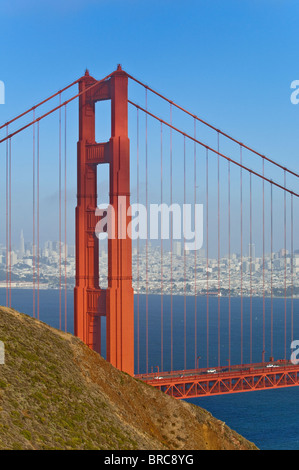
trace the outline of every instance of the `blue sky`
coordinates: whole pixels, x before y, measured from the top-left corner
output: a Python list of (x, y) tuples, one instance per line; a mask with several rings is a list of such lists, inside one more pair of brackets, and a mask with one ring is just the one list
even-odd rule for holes
[[(82, 75), (87, 67), (96, 78), (101, 78), (116, 68), (120, 62), (125, 70), (218, 127), (278, 161), (296, 170), (299, 165), (299, 107), (290, 103), (291, 82), (299, 78), (298, 55), (298, 28), (299, 6), (297, 0), (184, 0), (139, 1), (135, 0), (55, 0), (49, 1), (27, 0), (9, 0), (0, 3), (0, 37), (1, 51), (0, 78), (6, 85), (6, 104), (0, 106), (0, 119), (1, 123)], [(20, 169), (24, 164), (24, 159), (16, 155)]]
[(95, 77), (100, 77), (111, 72), (119, 62), (123, 64), (124, 69), (220, 127), (279, 159), (281, 150), (286, 147), (290, 156), (290, 164), (296, 166), (296, 136), (298, 108), (290, 105), (290, 82), (298, 78), (297, 51), (298, 36), (297, 21), (299, 10), (298, 2), (289, 0), (195, 1), (140, 1), (134, 0), (110, 1), (66, 1), (13, 0), (9, 2), (1, 2), (0, 11), (1, 66), (0, 76), (6, 85), (6, 106), (0, 109), (0, 122), (53, 91), (82, 75), (87, 66)]

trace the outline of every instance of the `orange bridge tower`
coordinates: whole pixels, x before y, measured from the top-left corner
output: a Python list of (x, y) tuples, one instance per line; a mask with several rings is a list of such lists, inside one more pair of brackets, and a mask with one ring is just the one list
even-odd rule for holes
[[(132, 241), (127, 231), (120, 230), (118, 220), (122, 217), (122, 226), (128, 227), (130, 220), (127, 211), (130, 205), (130, 152), (128, 134), (128, 77), (119, 65), (117, 69), (107, 80), (97, 82), (87, 71), (79, 82), (79, 139), (77, 151), (77, 196), (76, 219), (76, 284), (74, 294), (74, 315), (75, 335), (96, 352), (101, 353), (101, 316), (106, 316), (106, 356), (111, 365), (134, 376), (134, 313), (132, 279)], [(108, 239), (108, 289), (102, 289), (99, 284), (99, 243), (95, 230), (99, 218), (96, 214), (97, 202), (97, 166), (101, 164), (109, 164), (110, 206), (114, 209), (115, 221), (114, 237)], [(95, 142), (95, 103), (104, 100), (111, 100), (111, 137), (108, 143), (99, 143)], [(124, 216), (120, 216), (119, 199), (125, 202)]]

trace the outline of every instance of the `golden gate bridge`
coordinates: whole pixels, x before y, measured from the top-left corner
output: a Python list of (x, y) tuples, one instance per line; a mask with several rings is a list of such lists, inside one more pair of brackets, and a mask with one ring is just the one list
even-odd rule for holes
[[(119, 65), (117, 70), (98, 81), (86, 71), (85, 75), (1, 126), (1, 151), (5, 168), (5, 214), (6, 264), (6, 307), (13, 307), (12, 284), (12, 201), (14, 190), (12, 163), (14, 159), (14, 142), (19, 136), (31, 134), (32, 174), (32, 236), (33, 316), (40, 319), (40, 197), (41, 127), (51, 115), (57, 116), (58, 140), (57, 159), (58, 165), (59, 299), (59, 328), (67, 330), (67, 314), (66, 295), (63, 315), (63, 289), (67, 289), (67, 253), (62, 251), (62, 242), (67, 242), (67, 138), (68, 106), (76, 100), (79, 106), (79, 137), (77, 149), (76, 266), (76, 282), (74, 292), (74, 333), (90, 347), (101, 354), (102, 318), (106, 317), (106, 358), (114, 366), (176, 398), (187, 398), (295, 386), (299, 384), (299, 367), (288, 359), (289, 341), (293, 341), (295, 328), (294, 262), (295, 240), (294, 216), (298, 199), (298, 174), (213, 126), (126, 72)], [(151, 267), (148, 223), (144, 242), (145, 264), (140, 261), (141, 241), (137, 238), (137, 260), (135, 278), (135, 295), (132, 283), (132, 237), (128, 228), (131, 222), (130, 201), (133, 186), (138, 207), (143, 202), (148, 215), (153, 193), (150, 189), (150, 176), (155, 182), (154, 198), (163, 206), (167, 199), (170, 208), (181, 198), (184, 206), (190, 203), (194, 216), (199, 199), (204, 202), (205, 269), (199, 269), (198, 250), (187, 252), (185, 233), (183, 239), (182, 273), (183, 297), (182, 355), (184, 368), (177, 371), (174, 355), (176, 346), (174, 336), (175, 321), (174, 240), (173, 213), (161, 211), (159, 250), (160, 254), (160, 323), (155, 332), (155, 341), (159, 336), (160, 362), (153, 373), (149, 352), (150, 339), (149, 324), (151, 313), (149, 306)], [(99, 241), (95, 228), (107, 213), (98, 211), (98, 165), (109, 165), (109, 203), (116, 221), (114, 237), (108, 237), (108, 287), (101, 287), (99, 267)], [(275, 338), (274, 291), (274, 248), (278, 225), (281, 232), (283, 265), (281, 278), (284, 306), (280, 313), (283, 324), (283, 335), (279, 338), (284, 355), (274, 360)], [(261, 249), (262, 323), (261, 362), (253, 361), (255, 345), (254, 316), (254, 271), (252, 247), (258, 237)], [(232, 246), (237, 240), (239, 248), (239, 338), (233, 337), (232, 290)], [(104, 118), (111, 123), (111, 135), (107, 142), (96, 142), (96, 102), (111, 102), (111, 113)], [(227, 252), (226, 269), (228, 309), (226, 349), (228, 365), (224, 366), (221, 356), (223, 341), (222, 311), (223, 271), (221, 260), (224, 247)], [(145, 335), (140, 338), (140, 286), (142, 276), (145, 280)], [(187, 283), (191, 280), (193, 298), (193, 337), (186, 333), (189, 320)], [(211, 288), (211, 239), (216, 247), (215, 282)], [(240, 342), (240, 364), (233, 364), (232, 345)], [(198, 310), (201, 295), (205, 298), (205, 321), (199, 321)], [(161, 228), (169, 223), (168, 255)], [(244, 270), (245, 240), (249, 247), (249, 270)], [(189, 368), (188, 345), (192, 340), (194, 368)], [(216, 360), (211, 355), (211, 335), (217, 340)], [(249, 298), (249, 321), (245, 315), (245, 283)], [(266, 317), (266, 298), (269, 294), (271, 301), (269, 326)], [(164, 301), (166, 286), (171, 308), (166, 314)], [(193, 257), (192, 277), (187, 270), (187, 258)], [(130, 85), (138, 98), (145, 104), (138, 103), (128, 93)], [(74, 85), (80, 89), (63, 101), (64, 92), (72, 92)], [(39, 112), (43, 105), (51, 104), (59, 99), (46, 113)], [(198, 368), (199, 351), (206, 363), (204, 367)], [(205, 341), (199, 340), (198, 330), (205, 330)], [(141, 348), (145, 358), (144, 371), (140, 363)], [(210, 300), (216, 292), (217, 307), (212, 306)], [(169, 357), (170, 370), (165, 370), (165, 355)], [(133, 129), (133, 139), (129, 139), (129, 128)], [(123, 212), (119, 205), (120, 197), (124, 202)], [(270, 356), (269, 362), (264, 361), (267, 350)], [(134, 326), (137, 333), (134, 341)]]

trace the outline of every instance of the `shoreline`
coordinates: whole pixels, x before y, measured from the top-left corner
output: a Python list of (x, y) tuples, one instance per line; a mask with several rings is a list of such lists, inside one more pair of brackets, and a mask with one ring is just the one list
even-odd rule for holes
[[(299, 295), (288, 296), (280, 295), (282, 296), (272, 295), (274, 296), (268, 295), (263, 296), (263, 294), (259, 295), (254, 295), (252, 296), (243, 294), (242, 297), (244, 299), (256, 298), (277, 299), (285, 299), (295, 300), (299, 299)], [(235, 294), (230, 296), (221, 294), (220, 296), (213, 293), (206, 294), (201, 294), (201, 293), (196, 295), (197, 298), (201, 297), (218, 298), (227, 298), (225, 299), (234, 298), (240, 298), (241, 300), (241, 295), (237, 295)], [(34, 290), (34, 285), (16, 286), (11, 286), (11, 289), (18, 290)], [(56, 291), (60, 291), (59, 287), (51, 287), (44, 285), (40, 285), (38, 289), (42, 291), (51, 290)], [(177, 296), (184, 297), (185, 295), (184, 293), (172, 293), (173, 297)], [(149, 291), (148, 296), (158, 296), (162, 293), (150, 293)], [(195, 293), (186, 293), (186, 298), (187, 297), (195, 297)], [(172, 294), (163, 292), (163, 297), (170, 297)], [(71, 287), (71, 288), (67, 287), (66, 291), (72, 292), (75, 286)], [(0, 290), (6, 290), (6, 286), (0, 285)], [(139, 292), (139, 295), (147, 296), (146, 292)], [(61, 286), (61, 290), (65, 292), (65, 286)], [(134, 296), (138, 296), (138, 292), (134, 291)], [(35, 291), (37, 291), (37, 287), (35, 286)]]

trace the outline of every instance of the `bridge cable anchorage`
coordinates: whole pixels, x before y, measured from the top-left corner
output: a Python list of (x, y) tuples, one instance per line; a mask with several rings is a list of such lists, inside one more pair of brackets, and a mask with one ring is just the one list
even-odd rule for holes
[(245, 149), (251, 152), (257, 156), (263, 159), (294, 176), (299, 178), (299, 174), (293, 171), (286, 168), (282, 165), (260, 153), (229, 135), (218, 129), (204, 120), (180, 106), (160, 93), (149, 87), (131, 75), (127, 74), (128, 78), (129, 78), (145, 88), (152, 93), (169, 103), (175, 107), (201, 123), (235, 143), (242, 146)]
[[(128, 100), (128, 103), (138, 108), (142, 111), (148, 115), (161, 122), (165, 125), (171, 128), (175, 131), (198, 144), (217, 155), (218, 155), (217, 150), (207, 145), (191, 136), (185, 132), (172, 125), (164, 120), (138, 105), (130, 100)], [(229, 161), (240, 168), (269, 183), (289, 193), (294, 195), (295, 197), (299, 197), (299, 194), (270, 179), (242, 164), (223, 154), (219, 152), (219, 156)], [(283, 170), (287, 172), (287, 168)]]
[[(45, 118), (71, 102), (84, 94), (90, 91), (101, 83), (108, 80), (113, 74), (114, 73), (111, 73), (103, 79), (95, 82), (94, 84), (87, 88), (83, 90), (71, 98), (65, 101), (46, 113), (42, 115), (34, 120), (23, 126), (17, 130), (8, 135), (4, 138), (0, 140), (0, 144), (13, 137), (24, 130)], [(58, 92), (56, 95), (59, 94)]]

